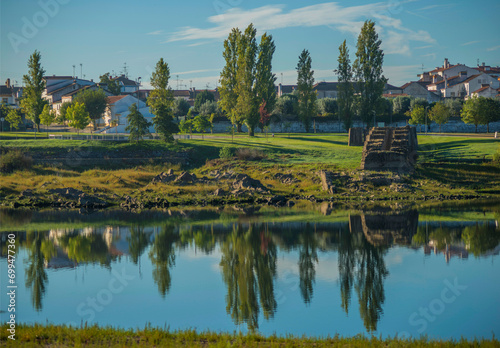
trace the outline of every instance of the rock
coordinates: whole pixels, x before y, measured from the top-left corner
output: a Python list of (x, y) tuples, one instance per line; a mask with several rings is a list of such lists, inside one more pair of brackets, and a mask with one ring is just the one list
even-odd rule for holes
[(320, 171), (319, 173), (320, 179), (321, 177), (322, 187), (323, 191), (327, 191), (331, 194), (333, 194), (337, 192), (335, 187), (332, 182), (334, 175), (331, 171)]
[(258, 180), (252, 178), (245, 174), (238, 174), (235, 178), (235, 180), (232, 185), (237, 190), (244, 190), (255, 191), (265, 193), (266, 193), (270, 191)]
[(226, 191), (221, 188), (218, 188), (218, 190), (217, 188), (213, 194), (215, 196), (225, 196), (227, 194)]
[(30, 189), (25, 189), (27, 190), (22, 191), (19, 196), (19, 198), (32, 197), (34, 196), (33, 191)]
[(109, 205), (108, 204), (108, 203), (94, 196), (89, 195), (84, 193), (83, 193), (79, 196), (78, 201), (78, 205), (82, 207), (89, 208), (97, 209), (98, 208), (103, 208)]
[(285, 206), (288, 200), (287, 198), (281, 195), (276, 195), (270, 198), (269, 197), (267, 204), (279, 207), (281, 207)]
[(165, 173), (164, 171), (152, 179), (151, 183), (167, 183), (175, 180), (176, 176), (173, 174), (173, 170), (171, 169)]
[(183, 184), (192, 183), (196, 180), (196, 176), (187, 172), (182, 172), (174, 181), (174, 183), (179, 183)]
[(332, 210), (333, 204), (329, 202), (323, 202), (320, 207), (320, 210), (322, 214), (326, 216), (331, 214)]
[(278, 173), (274, 175), (274, 178), (285, 184), (289, 185), (292, 184), (299, 182), (292, 174), (288, 174)]
[(290, 200), (289, 201), (288, 200), (286, 204), (287, 206), (288, 207), (293, 207), (295, 204), (295, 202)]
[(67, 199), (76, 200), (78, 199), (80, 195), (84, 193), (85, 192), (69, 187), (67, 188), (53, 189), (49, 190), (50, 193), (57, 194)]

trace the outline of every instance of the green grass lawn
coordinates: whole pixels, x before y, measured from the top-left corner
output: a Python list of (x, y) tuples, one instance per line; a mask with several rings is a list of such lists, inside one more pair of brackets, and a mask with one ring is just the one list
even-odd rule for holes
[(434, 340), (425, 338), (405, 339), (391, 338), (383, 339), (372, 336), (359, 335), (352, 337), (342, 337), (338, 336), (325, 338), (288, 336), (282, 337), (274, 335), (266, 337), (256, 333), (241, 334), (235, 333), (198, 332), (194, 330), (177, 331), (148, 327), (141, 329), (129, 330), (107, 327), (100, 328), (95, 326), (76, 328), (52, 325), (19, 325), (16, 330), (16, 341), (6, 338), (10, 334), (5, 323), (1, 328), (0, 339), (1, 345), (9, 347), (28, 346), (63, 347), (79, 347), (83, 346), (102, 347), (158, 347), (162, 346), (169, 347), (314, 347), (365, 347), (369, 346), (380, 347), (394, 347), (398, 346), (411, 347), (499, 347), (497, 338), (489, 339)]

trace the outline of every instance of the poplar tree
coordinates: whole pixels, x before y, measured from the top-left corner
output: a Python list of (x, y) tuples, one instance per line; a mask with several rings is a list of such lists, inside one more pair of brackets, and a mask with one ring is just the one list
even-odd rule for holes
[(256, 71), (256, 54), (258, 49), (256, 39), (256, 30), (251, 23), (240, 38), (238, 49), (238, 56), (237, 65), (238, 63), (236, 94), (237, 92), (236, 112), (244, 121), (248, 129), (249, 136), (254, 136), (254, 130), (259, 121), (258, 104), (254, 87)]
[(167, 63), (161, 57), (156, 65), (155, 70), (152, 75), (150, 82), (153, 88), (147, 100), (147, 104), (150, 108), (151, 113), (155, 115), (153, 122), (156, 132), (160, 134), (163, 139), (167, 142), (172, 142), (174, 139), (173, 134), (178, 132), (179, 128), (174, 122), (173, 117), (174, 98), (171, 90), (168, 85), (170, 77), (170, 70)]
[(384, 55), (380, 47), (381, 43), (375, 30), (375, 23), (368, 19), (364, 24), (358, 37), (357, 45), (356, 58), (353, 65), (353, 69), (357, 82), (358, 91), (360, 95), (359, 106), (359, 113), (363, 121), (368, 124), (373, 117), (373, 113), (380, 104), (379, 101), (382, 96), (384, 87), (387, 80), (382, 74), (383, 61)]
[(339, 117), (342, 121), (346, 130), (348, 130), (352, 126), (353, 120), (354, 88), (352, 83), (353, 77), (352, 68), (350, 62), (348, 49), (346, 45), (346, 41), (345, 40), (339, 48), (338, 66), (335, 71), (338, 76), (337, 98), (337, 102), (339, 114)]
[(236, 94), (237, 84), (238, 58), (238, 48), (241, 38), (242, 32), (237, 28), (233, 28), (227, 39), (224, 42), (224, 49), (223, 56), (225, 61), (225, 65), (220, 76), (220, 84), (219, 91), (220, 99), (219, 103), (221, 108), (229, 117), (233, 125), (237, 125), (239, 132), (241, 129), (242, 121), (235, 112), (237, 100), (237, 92)]
[(66, 114), (69, 121), (69, 126), (77, 129), (82, 130), (90, 123), (90, 119), (88, 113), (85, 108), (84, 104), (76, 102), (67, 108)]
[(21, 100), (21, 106), (26, 115), (36, 126), (38, 131), (40, 131), (40, 119), (39, 117), (42, 112), (44, 107), (48, 102), (42, 98), (43, 91), (45, 88), (45, 82), (43, 78), (45, 71), (41, 65), (41, 55), (39, 51), (35, 50), (28, 60), (28, 65), (29, 69), (27, 74), (23, 76), (23, 81), (25, 86), (23, 90), (23, 96)]
[[(264, 33), (261, 38), (258, 55), (256, 70), (256, 77), (255, 86), (257, 98), (259, 105), (259, 114), (263, 111), (267, 113), (273, 110), (276, 102), (276, 93), (275, 86), (276, 76), (272, 72), (272, 60), (275, 50), (275, 45), (272, 36)], [(260, 109), (264, 104), (264, 111)]]
[(296, 68), (298, 74), (297, 83), (298, 101), (299, 117), (306, 128), (306, 132), (310, 132), (311, 120), (316, 113), (316, 92), (313, 88), (314, 82), (314, 72), (311, 68), (312, 60), (308, 51), (304, 49), (299, 57), (299, 61)]

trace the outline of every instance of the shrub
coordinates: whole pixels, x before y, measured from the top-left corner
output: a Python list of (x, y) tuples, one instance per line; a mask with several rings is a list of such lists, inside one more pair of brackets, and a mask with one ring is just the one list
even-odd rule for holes
[(23, 154), (19, 149), (9, 150), (2, 149), (0, 159), (0, 173), (10, 173), (16, 170), (29, 169), (32, 165), (32, 158)]
[(236, 151), (236, 155), (239, 160), (253, 161), (260, 160), (266, 157), (264, 153), (261, 151), (256, 149), (246, 148), (241, 148)]
[(231, 147), (227, 146), (226, 146), (222, 148), (219, 153), (219, 157), (222, 159), (228, 159), (232, 157), (233, 157), (233, 150)]

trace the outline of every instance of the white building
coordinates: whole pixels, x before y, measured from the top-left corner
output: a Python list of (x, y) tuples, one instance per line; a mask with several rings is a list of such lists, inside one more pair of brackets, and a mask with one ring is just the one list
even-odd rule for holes
[(20, 107), (19, 104), (20, 99), (22, 96), (22, 88), (20, 87), (15, 87), (11, 84), (10, 79), (7, 79), (5, 85), (1, 85), (0, 88), (0, 101), (2, 104), (6, 104), (10, 107), (12, 108), (16, 108), (16, 109)]
[[(106, 133), (128, 133), (125, 129), (128, 125), (127, 117), (130, 112), (129, 107), (134, 104), (138, 104), (138, 111), (145, 117), (147, 121), (152, 123), (152, 119), (154, 115), (150, 113), (149, 107), (142, 101), (131, 95), (122, 95), (118, 96), (111, 96), (107, 98), (108, 102), (108, 107), (105, 113), (104, 120), (104, 125), (111, 127), (103, 132)], [(154, 127), (152, 125), (149, 129), (150, 133), (154, 133)]]

